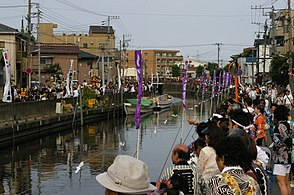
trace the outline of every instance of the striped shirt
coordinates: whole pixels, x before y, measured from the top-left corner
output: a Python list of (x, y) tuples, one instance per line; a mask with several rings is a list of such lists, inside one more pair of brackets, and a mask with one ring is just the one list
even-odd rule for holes
[(189, 188), (187, 192), (184, 192), (185, 195), (202, 195), (206, 194), (206, 185), (204, 180), (202, 176), (199, 172), (197, 168), (194, 166), (190, 165), (185, 161), (181, 161), (181, 162), (171, 167), (167, 168), (160, 178), (160, 180), (166, 179), (167, 180), (175, 173), (179, 174), (187, 180), (188, 184), (188, 188)]

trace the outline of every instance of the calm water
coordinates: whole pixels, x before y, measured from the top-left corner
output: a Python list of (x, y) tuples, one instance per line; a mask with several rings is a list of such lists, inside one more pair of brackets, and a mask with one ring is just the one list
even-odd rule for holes
[[(118, 154), (123, 154), (134, 155), (136, 151), (137, 133), (132, 115), (132, 117), (124, 117), (102, 121), (76, 128), (75, 130), (70, 129), (66, 132), (61, 134), (48, 136), (13, 148), (8, 148), (0, 150), (1, 154), (0, 163), (0, 194), (68, 194), (73, 195), (77, 194), (100, 195), (104, 195), (104, 189), (95, 180), (96, 175), (107, 170), (107, 168)], [(185, 144), (190, 144), (193, 139), (192, 135), (195, 139), (194, 129), (185, 121), (188, 119), (206, 120), (209, 114), (208, 108), (209, 103), (202, 108), (196, 100), (187, 100), (187, 109), (183, 116), (182, 104), (176, 104), (169, 110), (155, 114), (144, 116), (141, 120), (141, 130), (139, 158), (145, 162), (149, 167), (150, 175), (152, 181), (156, 181), (164, 165), (166, 159), (174, 141), (178, 131), (181, 130), (175, 142), (179, 144), (181, 137)], [(75, 173), (77, 167), (83, 160), (84, 165), (78, 173)], [(168, 158), (166, 167), (171, 164), (170, 156)], [(202, 109), (202, 117), (199, 116)]]

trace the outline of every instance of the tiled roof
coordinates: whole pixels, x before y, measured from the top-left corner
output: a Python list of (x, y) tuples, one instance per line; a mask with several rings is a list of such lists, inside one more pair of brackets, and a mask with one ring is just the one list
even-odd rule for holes
[(78, 57), (78, 59), (95, 59), (99, 57), (97, 56), (92, 54), (81, 50), (79, 50)]
[(0, 23), (0, 33), (5, 33), (3, 32), (7, 33), (12, 32), (10, 33), (14, 32), (18, 32), (18, 30), (13, 28)]
[[(40, 49), (41, 47), (41, 53), (44, 54), (78, 54), (79, 50), (78, 46), (74, 45), (64, 44), (41, 44)], [(36, 50), (38, 49), (37, 45), (34, 45), (32, 48), (32, 50)]]
[[(108, 32), (108, 26), (90, 26), (89, 29), (89, 34), (107, 34)], [(113, 26), (109, 26), (109, 33), (112, 34), (114, 33), (114, 31), (112, 27)]]

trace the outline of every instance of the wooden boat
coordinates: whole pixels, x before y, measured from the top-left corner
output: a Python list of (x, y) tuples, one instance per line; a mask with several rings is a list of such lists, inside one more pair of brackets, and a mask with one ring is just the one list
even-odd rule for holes
[(163, 109), (170, 108), (173, 102), (173, 96), (166, 94), (162, 94), (164, 95), (160, 95), (155, 98), (156, 104), (156, 106), (154, 108), (155, 111), (159, 111)]
[[(154, 106), (153, 102), (149, 99), (145, 97), (144, 96), (141, 100), (141, 104), (140, 113), (143, 114), (149, 113), (153, 112), (155, 106)], [(126, 101), (128, 102), (124, 103), (124, 110), (126, 115), (134, 115), (136, 110), (137, 100), (138, 99), (127, 99)]]

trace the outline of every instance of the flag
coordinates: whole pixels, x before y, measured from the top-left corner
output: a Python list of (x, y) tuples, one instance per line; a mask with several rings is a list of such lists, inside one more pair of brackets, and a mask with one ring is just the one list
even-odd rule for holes
[(225, 88), (226, 78), (227, 75), (225, 71), (223, 73), (223, 77), (222, 88), (224, 89)]
[(185, 103), (186, 95), (186, 91), (187, 79), (187, 75), (188, 61), (186, 61), (185, 64), (184, 73), (182, 83), (182, 104), (185, 109), (186, 107), (186, 101)]
[(229, 72), (226, 72), (226, 81), (225, 86), (227, 89), (229, 85), (230, 73)]
[(142, 91), (142, 79), (143, 75), (142, 68), (142, 55), (141, 50), (135, 50), (135, 57), (134, 55), (136, 68), (137, 73), (138, 83), (138, 89), (137, 102), (135, 114), (135, 121), (136, 129), (139, 129), (140, 127), (140, 109), (141, 105)]
[(221, 91), (222, 83), (222, 74), (220, 70), (219, 74), (219, 78), (218, 81), (219, 79), (218, 88), (219, 93)]
[(7, 50), (3, 50), (2, 55), (3, 55), (5, 70), (4, 68), (5, 72), (5, 80), (6, 78), (4, 89), (2, 101), (5, 102), (12, 102), (11, 86), (10, 79), (10, 67), (8, 59), (8, 52)]
[(69, 71), (67, 74), (66, 87), (66, 93), (65, 97), (72, 97), (73, 95), (73, 85), (72, 87), (73, 81), (73, 72), (72, 67), (74, 59), (73, 61), (71, 58), (70, 62), (70, 66)]
[(203, 67), (201, 79), (201, 82), (203, 86), (202, 91), (202, 102), (204, 99), (204, 97), (206, 89), (205, 74), (205, 68)]
[(217, 92), (216, 87), (216, 70), (214, 70), (213, 79), (212, 93), (212, 96), (215, 97)]

